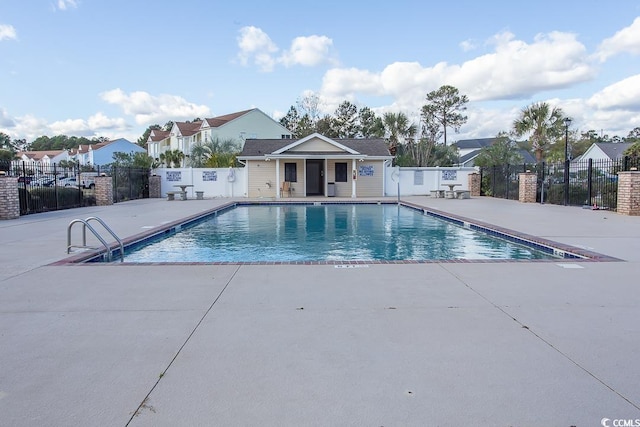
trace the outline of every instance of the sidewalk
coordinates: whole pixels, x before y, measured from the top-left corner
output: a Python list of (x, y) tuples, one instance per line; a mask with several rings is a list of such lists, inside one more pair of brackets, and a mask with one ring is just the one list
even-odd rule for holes
[(640, 337), (638, 272), (640, 268), (640, 219), (611, 212), (483, 198), (452, 200), (415, 196), (404, 200), (620, 258), (623, 262), (580, 262), (372, 265), (346, 269), (324, 266), (191, 265), (125, 266), (115, 264), (52, 266), (48, 264), (66, 258), (66, 229), (71, 219), (101, 216), (122, 238), (227, 203), (227, 199), (174, 201), (155, 199), (34, 215), (0, 223), (0, 425), (15, 426), (174, 426), (178, 425), (265, 426), (323, 426), (328, 425), (397, 426), (453, 425), (538, 426), (600, 426), (600, 419), (640, 419)]

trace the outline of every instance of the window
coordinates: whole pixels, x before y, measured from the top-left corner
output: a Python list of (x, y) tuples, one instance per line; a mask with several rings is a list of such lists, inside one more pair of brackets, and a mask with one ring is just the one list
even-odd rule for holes
[(295, 163), (285, 163), (285, 181), (292, 182), (297, 182), (297, 164)]
[(335, 181), (338, 182), (347, 182), (347, 163), (336, 163), (335, 166)]

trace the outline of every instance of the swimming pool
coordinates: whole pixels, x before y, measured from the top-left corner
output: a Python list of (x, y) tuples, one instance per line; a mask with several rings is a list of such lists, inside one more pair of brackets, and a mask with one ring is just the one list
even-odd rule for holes
[(125, 250), (125, 263), (191, 262), (232, 262), (340, 262), (375, 261), (379, 262), (449, 260), (528, 260), (557, 259), (563, 256), (552, 249), (523, 244), (475, 230), (468, 224), (439, 218), (422, 210), (396, 204), (282, 204), (238, 205), (212, 214), (186, 226), (177, 227), (171, 234), (139, 244), (133, 251)]

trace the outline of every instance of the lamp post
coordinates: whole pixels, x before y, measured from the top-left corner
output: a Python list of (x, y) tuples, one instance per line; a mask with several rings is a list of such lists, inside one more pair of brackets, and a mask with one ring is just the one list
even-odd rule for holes
[(569, 201), (569, 168), (568, 145), (568, 130), (572, 120), (568, 117), (564, 119), (565, 131), (565, 142), (564, 165), (564, 205), (567, 206)]

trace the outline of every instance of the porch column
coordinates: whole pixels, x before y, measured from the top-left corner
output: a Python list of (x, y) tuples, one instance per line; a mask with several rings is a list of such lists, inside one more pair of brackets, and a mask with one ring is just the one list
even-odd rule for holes
[(276, 160), (276, 183), (275, 181), (276, 189), (276, 198), (279, 199), (281, 198), (280, 183), (281, 182), (280, 177), (280, 160), (278, 157)]
[(357, 190), (356, 184), (357, 178), (357, 161), (354, 157), (352, 160), (352, 192), (351, 196), (352, 198), (356, 198)]

